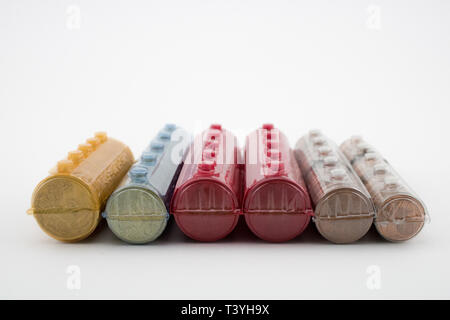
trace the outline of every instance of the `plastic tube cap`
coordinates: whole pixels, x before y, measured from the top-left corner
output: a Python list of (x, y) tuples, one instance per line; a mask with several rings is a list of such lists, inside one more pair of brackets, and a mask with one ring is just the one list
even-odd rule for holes
[(99, 144), (100, 146), (101, 142), (98, 138), (92, 137), (94, 138), (89, 138), (86, 140), (88, 144), (89, 144), (95, 149)]
[(321, 156), (325, 156), (329, 155), (332, 151), (330, 147), (326, 146), (322, 146), (318, 148), (318, 151)]
[(206, 139), (209, 140), (215, 140), (220, 136), (221, 132), (220, 130), (214, 129), (210, 129), (207, 133)]
[(106, 141), (107, 140), (107, 136), (106, 132), (102, 132), (104, 131), (100, 132), (97, 132), (94, 134), (95, 138), (96, 138), (102, 143)]
[(370, 161), (378, 159), (377, 158), (377, 154), (374, 152), (369, 152), (365, 154), (364, 157), (366, 161)]
[(80, 150), (73, 150), (68, 153), (68, 159), (72, 161), (75, 165), (79, 164), (83, 159), (83, 152)]
[(335, 156), (329, 156), (324, 158), (324, 165), (327, 166), (331, 167), (336, 165), (338, 162), (338, 158)]
[(267, 165), (271, 170), (272, 171), (276, 172), (280, 172), (284, 170), (285, 166), (285, 165), (283, 161), (274, 160), (269, 162), (268, 161)]
[(346, 173), (344, 169), (338, 168), (339, 169), (335, 169), (331, 170), (331, 178), (334, 180), (343, 180), (345, 178), (346, 174)]
[(211, 124), (210, 129), (213, 129), (221, 131), (222, 130), (222, 126), (219, 124)]
[(318, 136), (317, 137), (313, 137), (312, 140), (313, 144), (317, 146), (321, 146), (325, 144), (326, 144), (326, 140), (322, 137)]
[(277, 149), (270, 149), (267, 151), (267, 155), (270, 159), (275, 160), (280, 160), (281, 158), (281, 152)]
[(166, 131), (162, 131), (158, 134), (158, 138), (163, 141), (169, 141), (171, 137), (171, 133)]
[(156, 141), (153, 141), (150, 146), (151, 150), (158, 152), (162, 152), (164, 148), (164, 144), (160, 142)]
[(131, 168), (129, 172), (129, 176), (132, 182), (137, 183), (145, 183), (147, 180), (147, 176), (148, 170), (146, 167), (142, 166), (135, 166)]
[(322, 135), (322, 134), (321, 130), (317, 129), (313, 129), (309, 131), (309, 136), (312, 137), (317, 137), (321, 135)]
[(278, 149), (279, 147), (279, 141), (277, 140), (272, 139), (267, 141), (267, 147), (270, 149)]
[(366, 143), (362, 143), (364, 142), (357, 144), (357, 149), (359, 154), (363, 154), (366, 153), (371, 152), (371, 150), (370, 146)]
[(70, 160), (60, 160), (57, 164), (57, 169), (58, 173), (70, 173), (73, 168), (73, 162)]
[(198, 164), (198, 169), (202, 172), (210, 172), (214, 170), (215, 166), (215, 162), (210, 160), (203, 160), (202, 162)]
[(151, 165), (155, 165), (157, 157), (154, 153), (148, 152), (144, 152), (141, 157), (142, 162), (146, 165), (153, 166)]
[(373, 171), (375, 176), (376, 175), (383, 175), (387, 173), (387, 169), (386, 165), (382, 164), (379, 164), (375, 165)]
[(351, 139), (350, 137), (352, 143), (355, 144), (361, 143), (363, 140), (362, 136), (360, 135), (353, 135), (352, 137), (351, 135)]
[(176, 125), (172, 123), (167, 123), (164, 128), (165, 130), (171, 132), (175, 130), (176, 129)]
[(267, 124), (263, 124), (262, 128), (266, 130), (272, 130), (274, 127), (274, 125), (270, 123), (265, 123)]
[(398, 179), (395, 177), (386, 177), (384, 181), (385, 185), (388, 189), (396, 189), (398, 186)]
[(209, 160), (214, 159), (216, 155), (215, 150), (207, 148), (208, 149), (204, 149), (203, 154), (203, 160)]
[(83, 152), (84, 157), (87, 157), (93, 150), (93, 149), (92, 145), (85, 143), (84, 144), (80, 144), (78, 147), (79, 150)]

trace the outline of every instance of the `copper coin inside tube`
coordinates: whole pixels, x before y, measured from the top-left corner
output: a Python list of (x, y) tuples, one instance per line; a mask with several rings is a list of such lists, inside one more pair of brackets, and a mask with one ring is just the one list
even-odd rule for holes
[[(342, 143), (341, 149), (351, 163), (355, 171), (364, 183), (372, 198), (377, 211), (376, 217), (374, 223), (379, 234), (386, 239), (390, 241), (404, 241), (412, 238), (418, 234), (423, 227), (426, 220), (427, 214), (425, 206), (412, 190), (388, 162), (384, 159), (380, 153), (366, 143), (360, 137), (359, 141), (355, 141), (350, 138)], [(362, 144), (366, 148), (361, 148)]]

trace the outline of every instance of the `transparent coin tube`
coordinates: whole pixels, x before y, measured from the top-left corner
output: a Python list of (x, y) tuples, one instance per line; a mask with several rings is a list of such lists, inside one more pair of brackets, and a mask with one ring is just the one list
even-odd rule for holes
[(241, 213), (241, 202), (242, 192), (241, 187), (242, 173), (241, 156), (236, 137), (228, 131), (216, 124), (197, 136), (195, 138), (189, 149), (186, 160), (179, 177), (172, 200), (171, 211), (175, 218), (177, 224), (184, 233), (191, 238), (200, 241), (215, 241), (223, 238), (233, 231)]
[(384, 159), (380, 153), (358, 136), (354, 136), (342, 143), (340, 148), (352, 164), (353, 167), (367, 188), (373, 199), (377, 212), (374, 223), (379, 234), (388, 240), (395, 242), (409, 240), (419, 233), (423, 226), (428, 216), (427, 211), (423, 203), (389, 163)]
[(315, 209), (314, 222), (321, 235), (333, 243), (350, 243), (358, 240), (365, 235), (372, 225), (374, 214), (374, 207), (369, 194), (350, 164), (334, 142), (327, 138), (319, 130), (312, 130), (298, 141), (295, 147), (295, 155), (309, 190)]
[(159, 237), (165, 229), (169, 218), (169, 207), (175, 184), (182, 167), (183, 161), (191, 141), (191, 136), (184, 130), (172, 124), (166, 124), (144, 151), (138, 160), (131, 168), (121, 184), (108, 199), (105, 211), (103, 215), (106, 219), (110, 230), (120, 239), (131, 244), (141, 244), (153, 241)]
[(258, 129), (247, 136), (245, 150), (245, 174), (243, 211), (247, 225), (255, 235), (264, 240), (274, 242), (281, 242), (291, 240), (300, 234), (307, 226), (313, 213), (308, 192), (298, 165), (291, 150), (286, 136), (271, 124), (265, 124), (262, 128)]
[(56, 167), (50, 171), (50, 175), (38, 184), (34, 191), (32, 198), (32, 206), (28, 213), (33, 214), (41, 228), (50, 236), (58, 240), (69, 242), (79, 241), (89, 236), (96, 228), (101, 218), (100, 214), (109, 196), (119, 184), (123, 177), (132, 165), (134, 161), (132, 153), (128, 147), (122, 143), (109, 137), (104, 132), (99, 132), (92, 138), (87, 139), (86, 143), (79, 145), (77, 150), (69, 152), (67, 158), (58, 162)]

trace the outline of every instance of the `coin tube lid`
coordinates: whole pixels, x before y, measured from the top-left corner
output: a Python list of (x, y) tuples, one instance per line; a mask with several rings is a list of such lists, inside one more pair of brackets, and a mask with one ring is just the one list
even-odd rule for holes
[(364, 141), (361, 136), (358, 142), (352, 139), (345, 140), (340, 147), (343, 152), (352, 163), (353, 168), (364, 183), (367, 189), (371, 195), (376, 209), (376, 217), (374, 223), (377, 230), (382, 237), (393, 242), (409, 240), (418, 234), (422, 229), (426, 221), (429, 221), (429, 215), (424, 204), (416, 194), (388, 162), (383, 157), (381, 153)]
[(144, 244), (155, 240), (164, 232), (169, 216), (169, 207), (175, 185), (182, 167), (186, 152), (192, 140), (190, 135), (182, 129), (171, 124), (167, 124), (150, 143), (139, 158), (138, 162), (129, 170), (128, 175), (110, 197), (103, 215), (106, 219), (109, 227), (118, 238), (126, 242), (134, 244)]
[(78, 150), (70, 151), (67, 158), (58, 162), (56, 167), (50, 170), (50, 175), (39, 183), (35, 189), (32, 197), (31, 208), (28, 212), (34, 215), (40, 227), (50, 236), (58, 240), (69, 242), (79, 241), (89, 236), (96, 228), (100, 220), (100, 213), (105, 204), (108, 197), (120, 182), (133, 163), (133, 156), (129, 148), (122, 143), (109, 137), (103, 132), (97, 132), (93, 138), (88, 138), (86, 143), (80, 144)]
[(243, 211), (245, 215), (246, 223), (255, 235), (264, 240), (274, 242), (281, 242), (291, 240), (300, 234), (307, 226), (313, 213), (308, 193), (299, 168), (285, 135), (271, 125), (265, 125), (247, 136), (245, 150), (245, 173)]
[(327, 240), (337, 243), (350, 243), (356, 241), (365, 235), (371, 226), (374, 215), (374, 207), (369, 194), (346, 158), (339, 149), (336, 144), (325, 136), (319, 131), (314, 131), (314, 136), (310, 133), (301, 138), (296, 144), (294, 153), (310, 193), (314, 208), (315, 214), (313, 219), (318, 230)]
[(175, 190), (171, 205), (171, 212), (175, 217), (176, 223), (185, 234), (191, 238), (200, 241), (215, 241), (225, 237), (236, 227), (241, 209), (243, 167), (241, 163), (241, 154), (237, 144), (237, 140), (235, 136), (216, 123), (202, 133), (196, 136), (188, 151), (185, 163), (181, 171)]

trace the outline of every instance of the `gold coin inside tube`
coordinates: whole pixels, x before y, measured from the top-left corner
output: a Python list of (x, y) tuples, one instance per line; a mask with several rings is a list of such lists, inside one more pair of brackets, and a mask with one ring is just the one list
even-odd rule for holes
[(96, 201), (91, 190), (82, 182), (78, 179), (71, 176), (57, 176), (48, 177), (50, 178), (40, 183), (35, 192), (32, 201), (33, 213), (40, 227), (50, 236), (58, 240), (68, 242), (73, 242), (81, 240), (90, 235), (95, 229), (99, 221), (99, 205)]

